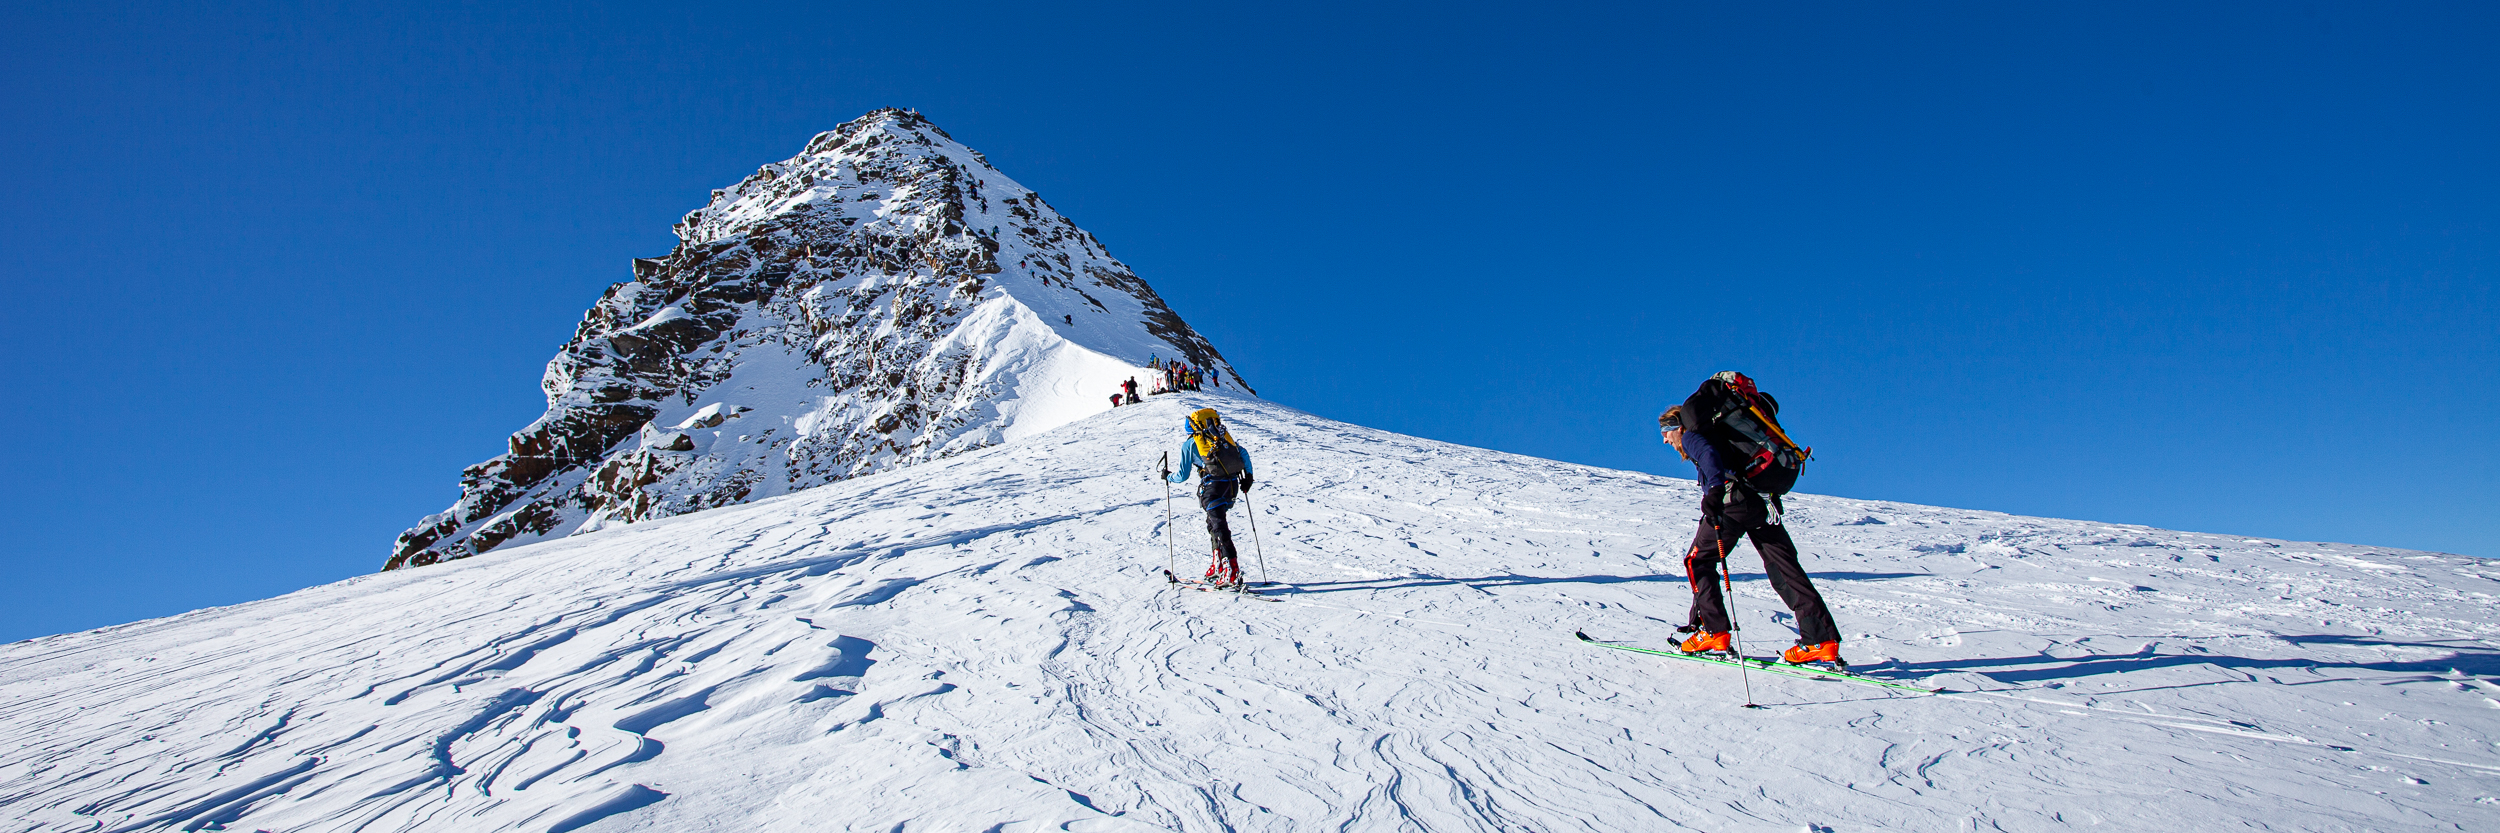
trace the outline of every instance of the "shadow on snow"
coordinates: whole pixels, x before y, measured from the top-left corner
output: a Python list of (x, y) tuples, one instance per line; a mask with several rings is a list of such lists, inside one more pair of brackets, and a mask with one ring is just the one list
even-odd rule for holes
[(2005, 683), (2030, 683), (2203, 665), (2242, 672), (2287, 671), (2369, 671), (2392, 674), (2419, 675), (2418, 680), (2445, 679), (2453, 675), (2500, 676), (2500, 650), (2454, 644), (2387, 641), (2343, 635), (2298, 635), (2279, 638), (2295, 645), (2330, 645), (2377, 648), (2423, 648), (2447, 651), (2445, 656), (2416, 660), (2340, 661), (2312, 658), (2260, 658), (2213, 654), (2159, 654), (2150, 647), (2132, 654), (2065, 658), (2042, 655), (1901, 663), (1894, 667), (1916, 674), (1971, 672)]

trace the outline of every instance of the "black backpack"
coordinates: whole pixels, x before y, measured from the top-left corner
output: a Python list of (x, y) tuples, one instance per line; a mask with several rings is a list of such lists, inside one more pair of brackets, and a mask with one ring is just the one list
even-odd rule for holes
[(1733, 370), (1711, 376), (1685, 403), (1680, 417), (1685, 429), (1712, 443), (1729, 475), (1762, 495), (1783, 495), (1791, 489), (1801, 473), (1802, 463), (1811, 458), (1811, 449), (1798, 447), (1785, 433), (1777, 421), (1778, 403), (1769, 394), (1759, 391), (1752, 380)]
[(1242, 450), (1232, 442), (1227, 433), (1214, 440), (1215, 451), (1214, 455), (1202, 457), (1203, 478), (1213, 480), (1236, 479), (1246, 470)]

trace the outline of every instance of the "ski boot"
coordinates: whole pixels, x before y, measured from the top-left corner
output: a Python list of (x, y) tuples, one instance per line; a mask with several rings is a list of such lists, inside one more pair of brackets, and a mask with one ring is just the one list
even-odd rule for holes
[(1713, 633), (1701, 630), (1680, 644), (1680, 650), (1686, 654), (1733, 655), (1732, 634), (1725, 632)]
[(1220, 589), (1235, 590), (1239, 589), (1242, 581), (1238, 565), (1237, 559), (1225, 558), (1219, 552), (1202, 578), (1207, 584)]
[(1839, 656), (1839, 643), (1835, 641), (1809, 645), (1801, 642), (1785, 650), (1782, 655), (1782, 661), (1792, 665), (1827, 664), (1837, 670), (1847, 670), (1847, 663)]

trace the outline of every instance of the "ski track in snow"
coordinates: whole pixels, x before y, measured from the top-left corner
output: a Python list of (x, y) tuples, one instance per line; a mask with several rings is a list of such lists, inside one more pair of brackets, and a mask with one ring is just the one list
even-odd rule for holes
[[(1789, 524), (1862, 669), (1952, 689), (1939, 697), (1754, 674), (1749, 712), (1735, 671), (1581, 647), (1571, 631), (1665, 647), (1687, 604), (1680, 561), (1697, 503), (1691, 481), (1558, 463), (1376, 432), (1264, 403), (1193, 394), (1167, 397), (963, 456), (758, 502), (338, 582), (259, 602), (0, 646), (0, 815), (34, 831), (754, 830), (1621, 830), (2500, 829), (2500, 626), (2492, 615), (2500, 568), (2467, 557), (2222, 536), (1815, 496), (1793, 497)], [(1148, 473), (1189, 407), (1218, 404), (1266, 474), (1252, 501), (1278, 604), (1166, 588), (1163, 489)], [(1759, 655), (1794, 637), (1748, 546), (1733, 554), (1744, 642)], [(1201, 570), (1205, 543), (1193, 501), (1172, 490), (1182, 570)], [(1235, 510), (1247, 570), (1258, 570), (1248, 519)]]

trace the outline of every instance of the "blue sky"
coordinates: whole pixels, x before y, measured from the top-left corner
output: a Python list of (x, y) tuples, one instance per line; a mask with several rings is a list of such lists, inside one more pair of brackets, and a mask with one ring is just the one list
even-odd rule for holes
[(1169, 4), (381, 5), (11, 4), (0, 11), (0, 349), (13, 441), (0, 459), (0, 640), (77, 630), (264, 597), (377, 569), (396, 533), (456, 498), (458, 473), (539, 414), (542, 366), (629, 258), (666, 253), (676, 217), (820, 131), (879, 106), (915, 107), (1104, 240), (1274, 399), (1332, 417), (1418, 435), (1572, 461), (1690, 476), (1654, 438), (1653, 415), (1716, 369), (1743, 369), (1781, 397), (1790, 429), (1819, 452), (1801, 491), (2185, 529), (2500, 556), (2500, 315), (2500, 12), (2488, 4), (2267, 3), (2048, 5), (1282, 4), (1187, 10)]

